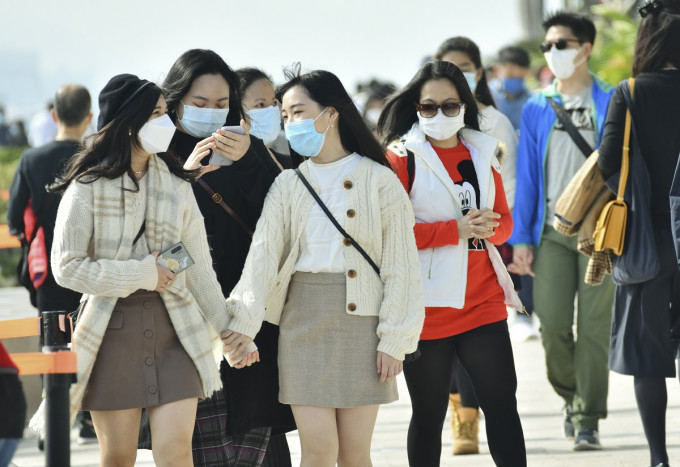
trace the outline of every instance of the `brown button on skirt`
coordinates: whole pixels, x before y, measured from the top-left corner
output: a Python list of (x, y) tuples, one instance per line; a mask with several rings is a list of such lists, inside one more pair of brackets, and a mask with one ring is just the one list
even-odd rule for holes
[(346, 312), (346, 278), (344, 273), (318, 273), (296, 272), (291, 279), (287, 299), (280, 321), (279, 356), (280, 403), (338, 408), (347, 408), (388, 403), (398, 400), (396, 380), (380, 384), (377, 370), (377, 349), (379, 342), (377, 335), (378, 316), (355, 316)]
[(119, 299), (113, 311), (96, 359), (82, 404), (82, 410), (117, 410), (156, 406), (179, 400), (202, 396), (202, 387), (199, 375), (194, 364), (182, 346), (176, 334), (163, 301), (159, 293), (140, 290), (125, 298)]

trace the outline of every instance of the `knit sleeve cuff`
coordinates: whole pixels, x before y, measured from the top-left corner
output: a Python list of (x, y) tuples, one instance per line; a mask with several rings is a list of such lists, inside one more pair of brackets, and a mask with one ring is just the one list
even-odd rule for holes
[(405, 357), (406, 351), (404, 348), (403, 340), (395, 339), (388, 339), (384, 337), (380, 341), (377, 350), (386, 354), (398, 360), (403, 361)]
[(154, 291), (158, 283), (158, 270), (156, 266), (156, 261), (154, 255), (149, 255), (140, 262), (141, 269), (140, 274), (140, 289)]
[(241, 171), (248, 171), (252, 170), (257, 167), (259, 163), (259, 159), (253, 147), (251, 141), (251, 146), (244, 155), (244, 156), (233, 164), (234, 169)]
[(229, 323), (228, 328), (229, 330), (243, 334), (254, 339), (259, 330), (261, 326), (261, 322), (257, 323), (257, 322), (248, 321), (238, 317), (233, 317)]

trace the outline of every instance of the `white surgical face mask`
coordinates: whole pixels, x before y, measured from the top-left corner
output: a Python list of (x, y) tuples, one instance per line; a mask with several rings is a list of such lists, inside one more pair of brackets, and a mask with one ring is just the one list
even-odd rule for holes
[(422, 117), (418, 112), (419, 127), (426, 135), (436, 140), (441, 141), (447, 140), (456, 134), (461, 129), (465, 126), (464, 119), (465, 106), (461, 106), (460, 112), (457, 116), (451, 117), (444, 115), (441, 109), (438, 109), (437, 113), (434, 117), (428, 118)]
[(162, 116), (148, 121), (143, 125), (138, 134), (142, 148), (149, 154), (153, 154), (162, 152), (166, 152), (169, 146), (176, 129), (175, 125), (167, 114)]
[(250, 134), (260, 138), (265, 144), (269, 144), (276, 140), (281, 129), (281, 109), (277, 106), (271, 106), (264, 108), (252, 109), (248, 111), (251, 125)]
[(184, 130), (189, 134), (198, 138), (204, 138), (209, 136), (214, 132), (219, 129), (225, 124), (229, 111), (228, 107), (224, 109), (203, 108), (195, 106), (187, 105), (182, 102), (184, 107), (183, 111), (183, 115), (179, 122)]
[(570, 78), (574, 74), (576, 67), (580, 66), (586, 59), (585, 56), (576, 63), (574, 61), (577, 55), (582, 51), (583, 47), (576, 49), (569, 48), (561, 50), (557, 50), (554, 46), (550, 51), (544, 54), (545, 58), (550, 69), (557, 78), (563, 80)]
[(463, 74), (467, 81), (471, 91), (474, 96), (475, 92), (477, 84), (476, 78), (477, 76), (477, 72), (463, 72)]
[(365, 112), (365, 118), (370, 122), (377, 125), (382, 109), (378, 108), (371, 108)]

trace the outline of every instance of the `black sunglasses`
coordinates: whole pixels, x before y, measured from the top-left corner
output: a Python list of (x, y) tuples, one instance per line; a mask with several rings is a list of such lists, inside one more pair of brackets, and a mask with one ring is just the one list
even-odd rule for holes
[(540, 49), (543, 53), (547, 53), (551, 50), (553, 46), (558, 50), (564, 50), (567, 46), (569, 42), (576, 42), (581, 43), (581, 41), (577, 39), (565, 39), (563, 38), (553, 42), (546, 41), (540, 44)]
[(430, 118), (434, 117), (437, 113), (438, 109), (441, 108), (444, 115), (451, 117), (458, 116), (461, 109), (464, 105), (463, 103), (446, 102), (440, 105), (429, 103), (419, 103), (415, 105), (420, 115), (425, 118)]
[(663, 3), (657, 0), (654, 0), (638, 8), (638, 11), (641, 17), (644, 18), (650, 14), (655, 13), (663, 8)]

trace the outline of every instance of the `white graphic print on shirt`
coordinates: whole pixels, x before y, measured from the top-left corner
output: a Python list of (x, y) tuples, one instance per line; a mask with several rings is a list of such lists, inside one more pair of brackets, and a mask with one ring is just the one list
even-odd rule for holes
[[(480, 192), (478, 179), (472, 161), (468, 159), (459, 162), (457, 168), (462, 180), (454, 180), (454, 184), (457, 191), (458, 199), (462, 209), (463, 215), (466, 215), (470, 209), (479, 209)], [(469, 238), (469, 251), (483, 251), (485, 248), (483, 240)]]

